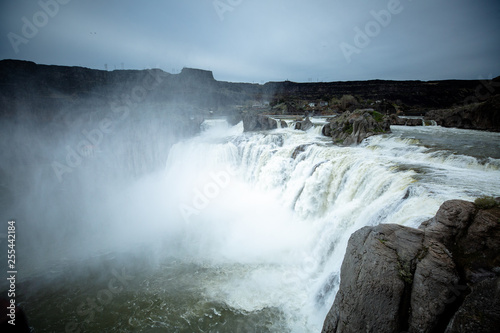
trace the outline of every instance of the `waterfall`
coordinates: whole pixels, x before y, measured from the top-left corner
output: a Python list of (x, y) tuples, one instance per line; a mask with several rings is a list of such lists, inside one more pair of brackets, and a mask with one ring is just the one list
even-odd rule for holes
[(437, 124), (435, 120), (424, 120), (426, 119), (422, 116), (399, 116), (400, 118), (405, 119), (413, 120), (416, 119), (421, 120), (421, 125), (424, 126), (437, 126)]
[[(447, 150), (430, 149), (420, 145), (418, 140), (397, 135), (373, 136), (357, 147), (339, 147), (332, 144), (328, 138), (318, 136), (314, 128), (307, 132), (289, 129), (280, 129), (263, 133), (242, 133), (240, 124), (215, 140), (210, 129), (195, 139), (177, 144), (172, 150), (167, 168), (175, 178), (186, 176), (179, 188), (183, 202), (194, 202), (188, 196), (204, 195), (206, 201), (202, 208), (191, 215), (186, 239), (196, 244), (184, 244), (186, 253), (193, 260), (221, 264), (248, 264), (244, 275), (237, 274), (221, 285), (213, 285), (213, 290), (207, 291), (210, 296), (239, 310), (249, 312), (262, 311), (268, 308), (282, 309), (287, 323), (293, 332), (318, 332), (338, 287), (340, 266), (349, 236), (356, 230), (364, 226), (382, 223), (396, 223), (414, 227), (433, 216), (443, 201), (458, 198), (472, 200), (478, 195), (500, 193), (499, 160), (491, 159), (485, 162), (471, 156), (459, 155)], [(226, 182), (210, 192), (210, 184), (215, 187), (217, 174), (223, 174)], [(183, 192), (188, 182), (195, 190)]]
[[(500, 145), (500, 134), (442, 128), (438, 126), (414, 127), (394, 126), (392, 134), (373, 136), (354, 147), (335, 146), (330, 138), (319, 135), (322, 120), (312, 119), (315, 126), (307, 131), (295, 130), (291, 127), (262, 132), (244, 133), (242, 123), (230, 127), (224, 119), (208, 119), (202, 125), (202, 134), (176, 143), (170, 148), (163, 168), (115, 188), (111, 185), (88, 208), (86, 215), (92, 223), (87, 232), (93, 238), (83, 238), (75, 247), (86, 244), (85, 253), (96, 252), (93, 258), (126, 256), (119, 264), (132, 270), (134, 292), (123, 292), (114, 296), (124, 301), (111, 301), (101, 305), (105, 311), (88, 324), (93, 331), (106, 331), (110, 322), (123, 327), (148, 327), (174, 331), (219, 332), (319, 332), (339, 286), (340, 269), (350, 234), (364, 226), (382, 223), (395, 223), (415, 227), (433, 216), (444, 201), (451, 199), (473, 200), (476, 196), (500, 194), (500, 157), (496, 148)], [(53, 300), (45, 290), (25, 301), (32, 306), (30, 320), (37, 323), (48, 321), (65, 325), (70, 317), (84, 332), (87, 324), (75, 309), (79, 304), (103, 295), (102, 286), (90, 279), (82, 282), (91, 286), (66, 293), (55, 287)], [(62, 263), (58, 274), (71, 271)], [(53, 325), (47, 331), (58, 331), (61, 326)], [(98, 267), (109, 267), (107, 260)]]

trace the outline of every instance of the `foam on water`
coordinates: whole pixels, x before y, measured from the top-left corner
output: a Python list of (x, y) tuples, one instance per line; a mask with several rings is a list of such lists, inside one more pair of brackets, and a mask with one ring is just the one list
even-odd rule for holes
[[(450, 149), (455, 143), (427, 146), (416, 136), (424, 131), (426, 136), (443, 136), (441, 127), (397, 129), (393, 134), (370, 137), (357, 147), (341, 147), (333, 145), (330, 139), (319, 136), (318, 125), (307, 132), (284, 128), (266, 132), (243, 133), (242, 123), (232, 127), (222, 120), (209, 120), (203, 124), (204, 131), (196, 137), (177, 143), (171, 148), (164, 170), (142, 178), (113, 196), (105, 206), (112, 208), (105, 212), (108, 220), (120, 222), (109, 225), (107, 244), (112, 252), (144, 246), (148, 256), (156, 256), (158, 265), (154, 273), (141, 275), (141, 282), (132, 298), (134, 304), (148, 303), (148, 312), (138, 312), (132, 308), (124, 311), (129, 314), (134, 327), (181, 327), (193, 331), (250, 331), (258, 326), (258, 331), (319, 332), (338, 289), (341, 265), (350, 234), (362, 227), (386, 223), (395, 223), (415, 227), (435, 214), (441, 204), (448, 199), (472, 199), (481, 195), (498, 195), (500, 191), (500, 163), (495, 157), (483, 158)], [(487, 145), (497, 136), (470, 131), (475, 143)], [(447, 132), (447, 136), (453, 139), (453, 133)]]
[(214, 166), (222, 170), (229, 167), (234, 170), (230, 183), (191, 223), (186, 249), (191, 257), (204, 262), (241, 264), (241, 271), (220, 281), (212, 281), (206, 288), (206, 295), (243, 311), (254, 311), (276, 307), (283, 311), (289, 328), (295, 332), (318, 332), (338, 287), (340, 266), (350, 234), (363, 226), (384, 223), (395, 223), (415, 226), (434, 215), (441, 203), (449, 199), (472, 199), (476, 195), (500, 193), (500, 172), (494, 160), (484, 163), (473, 157), (442, 150), (430, 149), (419, 144), (418, 140), (393, 135), (372, 137), (359, 147), (337, 147), (318, 137), (315, 129), (305, 132), (284, 128), (269, 132), (235, 135), (234, 128), (232, 134), (224, 136), (224, 142), (206, 145), (198, 141), (204, 136), (180, 144), (172, 150), (171, 157), (179, 169), (187, 165), (197, 166), (187, 173), (195, 174)]

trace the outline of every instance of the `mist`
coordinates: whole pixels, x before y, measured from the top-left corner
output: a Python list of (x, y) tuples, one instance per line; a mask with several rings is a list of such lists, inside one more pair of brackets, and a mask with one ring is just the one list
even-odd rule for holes
[(164, 233), (169, 224), (172, 215), (166, 205), (173, 194), (168, 188), (163, 174), (170, 147), (186, 134), (181, 133), (182, 124), (172, 117), (167, 120), (163, 111), (153, 110), (150, 106), (138, 105), (126, 114), (108, 109), (95, 110), (90, 114), (75, 115), (66, 110), (60, 112), (49, 122), (42, 122), (34, 117), (20, 116), (0, 123), (2, 159), (0, 163), (2, 191), (2, 220), (15, 219), (19, 228), (17, 244), (19, 268), (25, 277), (40, 270), (45, 271), (54, 263), (65, 260), (89, 257), (101, 252), (130, 250), (138, 244), (152, 244), (150, 237)]
[[(21, 305), (38, 327), (70, 331), (103, 331), (111, 326), (143, 331), (158, 328), (174, 331), (226, 329), (230, 331), (257, 329), (264, 331), (319, 331), (338, 288), (340, 267), (350, 234), (364, 226), (391, 223), (415, 226), (432, 217), (442, 202), (455, 198), (469, 199), (498, 192), (498, 160), (483, 160), (438, 147), (432, 149), (417, 145), (411, 135), (433, 131), (451, 138), (445, 145), (461, 146), (455, 130), (431, 126), (421, 129), (398, 130), (395, 134), (371, 137), (358, 147), (336, 147), (314, 127), (307, 131), (284, 128), (263, 132), (244, 133), (242, 122), (232, 126), (223, 118), (202, 119), (201, 114), (181, 112), (183, 105), (168, 107), (149, 102), (128, 106), (95, 108), (91, 114), (65, 109), (51, 115), (49, 121), (23, 115), (2, 121), (1, 140), (2, 219), (16, 219), (16, 251)], [(499, 139), (496, 134), (480, 135), (471, 131), (480, 144)], [(44, 310), (53, 307), (59, 310), (48, 313)], [(473, 169), (473, 175), (462, 176)]]
[(280, 204), (274, 193), (252, 187), (239, 166), (239, 152), (235, 144), (220, 137), (236, 137), (243, 131), (242, 124), (232, 127), (223, 119), (201, 124), (201, 133), (193, 135), (192, 128), (185, 129), (180, 125), (201, 122), (199, 115), (182, 116), (173, 109), (162, 110), (145, 102), (126, 113), (108, 108), (96, 109), (90, 114), (75, 115), (67, 110), (61, 111), (48, 122), (24, 116), (5, 121), (1, 124), (3, 160), (0, 165), (2, 177), (2, 219), (17, 221), (18, 230), (17, 251), (21, 279), (44, 284), (44, 280), (52, 281), (51, 272), (60, 271), (58, 267), (77, 264), (78, 270), (61, 271), (65, 278), (88, 274), (84, 266), (94, 267), (110, 253), (123, 254), (124, 261), (120, 265), (132, 266), (147, 263), (153, 267), (167, 258), (180, 258), (186, 262), (207, 263), (271, 263), (294, 262), (293, 255), (303, 251), (312, 239), (311, 232), (294, 217), (291, 209)]
[[(3, 106), (0, 127), (0, 151), (1, 219), (16, 221), (16, 304), (24, 309), (34, 328), (51, 331), (105, 331), (112, 327), (124, 330), (210, 331), (319, 332), (339, 286), (340, 269), (350, 235), (361, 228), (387, 222), (415, 227), (434, 216), (443, 201), (458, 198), (468, 200), (499, 192), (499, 162), (495, 155), (489, 157), (492, 144), (500, 140), (498, 134), (425, 126), (418, 128), (393, 128), (393, 132), (370, 137), (357, 146), (338, 146), (321, 133), (326, 117), (312, 116), (310, 130), (295, 130), (296, 115), (282, 122), (277, 114), (266, 119), (280, 124), (279, 128), (246, 132), (241, 118), (252, 121), (252, 114), (263, 111), (258, 106), (279, 92), (278, 84), (259, 86), (214, 81), (212, 72), (187, 68), (174, 76), (159, 70), (102, 72), (79, 68), (38, 66), (32, 63), (5, 61), (3, 72), (10, 81), (0, 96)], [(419, 138), (439, 137), (430, 148)], [(464, 150), (464, 142), (475, 143)]]

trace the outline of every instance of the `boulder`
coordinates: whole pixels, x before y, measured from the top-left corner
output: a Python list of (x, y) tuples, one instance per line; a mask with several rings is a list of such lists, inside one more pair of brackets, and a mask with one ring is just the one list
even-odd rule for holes
[(389, 120), (390, 118), (390, 124), (393, 125), (399, 125), (401, 126), (406, 125), (406, 119), (400, 117), (395, 114), (391, 114)]
[(425, 222), (417, 229), (389, 224), (362, 228), (351, 236), (342, 266), (340, 287), (333, 305), (324, 322), (323, 333), (338, 332), (447, 332), (496, 332), (500, 318), (500, 207), (481, 208), (474, 203), (458, 200), (444, 202), (435, 217)]
[(329, 123), (324, 126), (322, 130), (323, 135), (331, 136), (334, 142), (346, 145), (356, 145), (366, 138), (373, 135), (382, 134), (390, 132), (390, 122), (389, 117), (385, 117), (381, 114), (375, 111), (369, 110), (357, 110), (351, 113), (347, 111), (343, 113), (339, 116), (331, 119)]
[[(401, 312), (409, 306), (402, 305), (402, 300), (409, 297), (407, 285), (412, 276), (411, 265), (419, 250), (425, 233), (414, 229), (410, 231), (399, 225), (381, 225), (377, 227), (365, 227), (354, 233), (349, 240), (347, 251), (341, 269), (341, 284), (333, 305), (326, 318), (322, 332), (401, 332), (404, 328), (397, 317), (404, 317)], [(400, 236), (403, 236), (406, 242), (405, 246), (398, 246)]]
[(314, 126), (312, 122), (310, 121), (309, 117), (306, 117), (305, 119), (301, 121), (297, 121), (295, 124), (295, 129), (300, 130), (306, 131), (313, 127)]
[(276, 120), (266, 115), (260, 114), (246, 114), (242, 117), (244, 129), (245, 132), (254, 131), (261, 131), (275, 129), (278, 127)]
[(405, 125), (408, 126), (423, 126), (423, 120), (418, 118), (413, 118), (411, 119), (406, 119)]

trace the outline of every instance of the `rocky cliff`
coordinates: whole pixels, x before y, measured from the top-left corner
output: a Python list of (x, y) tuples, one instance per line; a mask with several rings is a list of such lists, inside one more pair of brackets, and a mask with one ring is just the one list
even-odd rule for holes
[[(463, 105), (464, 101), (477, 95), (477, 90), (486, 84), (479, 80), (415, 81), (389, 81), (379, 80), (318, 83), (271, 82), (264, 84), (236, 83), (216, 81), (211, 71), (184, 68), (179, 74), (170, 74), (159, 69), (141, 70), (123, 70), (107, 71), (76, 67), (39, 65), (31, 62), (14, 60), (1, 60), (0, 65), (0, 111), (2, 115), (10, 115), (17, 110), (30, 110), (46, 118), (52, 118), (51, 110), (65, 108), (77, 112), (107, 105), (118, 100), (124, 103), (130, 103), (130, 99), (159, 105), (174, 103), (183, 107), (182, 112), (190, 112), (197, 109), (218, 111), (220, 113), (234, 113), (235, 107), (256, 102), (286, 100), (319, 102), (348, 95), (354, 96), (359, 100), (371, 101), (378, 105), (385, 105), (384, 110), (395, 110), (394, 105), (409, 111), (421, 113), (427, 110), (449, 108), (454, 105)], [(497, 86), (493, 84), (485, 88), (489, 93), (494, 92)], [(498, 78), (490, 82), (499, 82)], [(484, 92), (480, 90), (483, 98)]]
[(500, 95), (494, 95), (483, 102), (449, 109), (439, 110), (432, 110), (427, 113), (425, 118), (431, 120), (435, 120), (438, 125), (445, 127), (453, 127), (467, 129), (473, 129), (493, 131), (500, 131)]
[(432, 81), (401, 81), (379, 80), (368, 80), (365, 81), (327, 82), (305, 83), (297, 83), (288, 81), (282, 82), (272, 82), (266, 83), (263, 87), (264, 94), (272, 94), (286, 99), (292, 97), (308, 100), (323, 100), (328, 101), (334, 96), (352, 95), (364, 100), (383, 101), (390, 101), (401, 106), (406, 106), (410, 109), (424, 110), (430, 108), (442, 108), (457, 104), (463, 104), (464, 100), (471, 96), (475, 96), (475, 91), (478, 87), (482, 87), (483, 83), (478, 80), (454, 80)]
[(139, 70), (123, 70), (107, 71), (76, 67), (39, 65), (31, 62), (12, 60), (2, 60), (0, 64), (0, 116), (9, 117), (21, 113), (35, 115), (41, 120), (54, 120), (60, 111), (76, 115), (88, 113), (96, 109), (109, 108), (114, 105), (132, 107), (145, 104), (150, 108), (164, 109), (170, 112), (174, 110), (184, 114), (207, 114), (211, 110), (219, 110), (223, 112), (227, 106), (233, 106), (252, 99), (255, 94), (253, 84), (229, 84), (215, 80), (211, 71), (186, 68), (178, 74), (170, 74), (159, 69)]
[(388, 224), (362, 228), (351, 236), (341, 270), (341, 284), (333, 305), (324, 323), (323, 333), (340, 332), (344, 333), (355, 332), (412, 332), (498, 332), (500, 321), (500, 216), (499, 199), (487, 199), (474, 203), (456, 200), (444, 202), (434, 218), (425, 222), (417, 229)]

